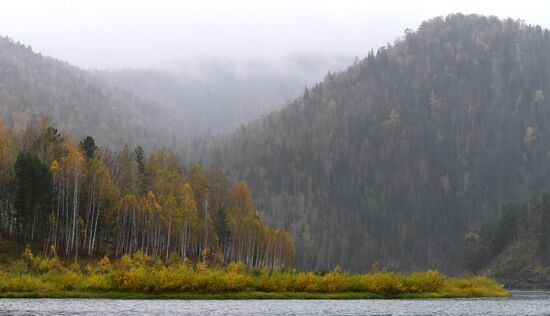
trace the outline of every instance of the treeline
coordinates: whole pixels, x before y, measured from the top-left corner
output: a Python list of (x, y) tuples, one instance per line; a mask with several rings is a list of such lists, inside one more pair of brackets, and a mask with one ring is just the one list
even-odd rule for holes
[(182, 168), (179, 157), (168, 149), (163, 149), (146, 156), (140, 145), (131, 150), (127, 144), (118, 152), (97, 147), (93, 138), (89, 136), (77, 143), (62, 135), (45, 118), (35, 118), (24, 132), (16, 133), (0, 124), (0, 237), (41, 246), (44, 253), (55, 252), (76, 260), (82, 256), (110, 256), (119, 257), (125, 254), (138, 252), (167, 260), (172, 256), (184, 260), (225, 262), (229, 260), (239, 260), (250, 266), (285, 267), (292, 263), (294, 252), (292, 238), (285, 230), (268, 228), (258, 216), (249, 190), (243, 181), (231, 186), (222, 173), (202, 171), (199, 165), (194, 165), (188, 170)]
[(487, 222), (466, 234), (465, 239), (465, 268), (475, 273), (484, 271), (502, 277), (529, 280), (545, 278), (550, 279), (550, 225), (550, 193), (545, 193), (539, 196), (534, 196), (530, 199), (522, 203), (510, 204), (505, 205), (500, 212), (500, 216), (496, 220)]

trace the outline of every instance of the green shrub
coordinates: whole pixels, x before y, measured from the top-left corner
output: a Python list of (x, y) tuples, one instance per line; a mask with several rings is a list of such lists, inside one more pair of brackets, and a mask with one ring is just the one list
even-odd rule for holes
[(185, 292), (221, 293), (250, 291), (273, 292), (340, 293), (354, 292), (397, 295), (404, 293), (435, 293), (447, 296), (485, 296), (506, 295), (506, 293), (494, 280), (480, 276), (457, 278), (446, 277), (433, 270), (405, 275), (400, 273), (376, 271), (366, 274), (354, 274), (344, 273), (338, 268), (331, 272), (321, 273), (263, 269), (248, 270), (243, 262), (231, 262), (225, 267), (208, 267), (204, 262), (199, 262), (193, 267), (188, 260), (182, 261), (173, 255), (169, 264), (139, 253), (124, 256), (112, 263), (109, 258), (105, 257), (95, 263), (88, 263), (84, 269), (77, 263), (63, 264), (56, 255), (45, 257), (34, 255), (28, 246), (22, 259), (14, 261), (9, 270), (0, 270), (0, 292), (41, 292), (57, 290), (102, 291), (122, 291), (148, 293)]
[(31, 292), (40, 290), (45, 288), (45, 286), (38, 276), (27, 274), (22, 275), (8, 276), (3, 276), (0, 280), (0, 292)]
[(102, 274), (91, 274), (83, 279), (79, 288), (77, 289), (84, 291), (107, 291), (112, 289), (113, 287), (111, 283), (111, 280), (108, 275)]
[(388, 272), (374, 272), (368, 274), (364, 276), (362, 281), (366, 287), (367, 292), (380, 293), (397, 294), (406, 292), (406, 288), (403, 275), (398, 273)]
[(444, 277), (437, 271), (433, 270), (429, 270), (424, 272), (413, 273), (407, 276), (405, 280), (405, 284), (408, 292), (414, 293), (418, 292), (422, 293), (429, 292), (433, 293), (438, 291), (442, 286), (444, 281)]

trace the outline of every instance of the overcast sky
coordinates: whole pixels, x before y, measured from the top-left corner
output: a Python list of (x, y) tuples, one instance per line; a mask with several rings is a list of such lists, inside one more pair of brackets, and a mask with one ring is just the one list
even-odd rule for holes
[(366, 1), (306, 1), (302, 0), (250, 1), (179, 1), (157, 0), (153, 1), (125, 0), (114, 1), (102, 0), (79, 1), (45, 0), (0, 0), (0, 34), (32, 46), (34, 50), (69, 62), (84, 68), (121, 68), (134, 67), (145, 68), (192, 56), (260, 57), (271, 56), (278, 57), (291, 54), (332, 54), (363, 56), (372, 48), (376, 48), (401, 36), (406, 28), (416, 29), (421, 22), (432, 17), (460, 12), (520, 18), (531, 24), (538, 24), (546, 28), (550, 28), (550, 1), (442, 1), (394, 1), (388, 0)]

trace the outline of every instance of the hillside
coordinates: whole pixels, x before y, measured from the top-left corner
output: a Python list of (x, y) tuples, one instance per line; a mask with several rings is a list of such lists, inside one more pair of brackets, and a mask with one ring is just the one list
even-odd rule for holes
[(165, 141), (172, 145), (173, 128), (176, 120), (169, 107), (150, 102), (142, 101), (130, 93), (112, 87), (84, 71), (49, 57), (34, 53), (31, 47), (15, 42), (8, 38), (0, 37), (0, 120), (15, 130), (23, 131), (36, 114), (45, 115), (54, 120), (60, 129), (78, 139), (82, 138), (86, 135), (93, 135), (99, 144), (118, 149), (125, 141), (134, 144), (140, 143), (148, 147), (158, 146)]
[(525, 200), (532, 194), (547, 189), (550, 184), (549, 102), (545, 96), (550, 95), (550, 32), (518, 21), (479, 16), (455, 14), (426, 21), (415, 31), (407, 31), (403, 38), (374, 52), (342, 72), (331, 74), (286, 107), (242, 128), (203, 157), (215, 166), (222, 166), (235, 177), (246, 179), (254, 192), (258, 207), (270, 224), (287, 228), (296, 240), (297, 266), (309, 269), (331, 269), (337, 264), (352, 271), (367, 271), (374, 262), (398, 270), (414, 270), (431, 267), (458, 274), (463, 268), (463, 235), (473, 227), (494, 218), (507, 201)]
[(472, 273), (482, 273), (497, 278), (510, 287), (517, 288), (550, 288), (550, 229), (548, 224), (550, 220), (550, 193), (545, 193), (540, 196), (536, 195), (521, 203), (511, 203), (504, 206), (498, 218), (486, 222), (466, 234), (465, 239), (465, 268)]
[(288, 101), (296, 98), (302, 93), (305, 86), (309, 86), (320, 80), (328, 71), (342, 69), (352, 61), (352, 57), (330, 56), (291, 56), (284, 58), (200, 58), (188, 58), (152, 69), (146, 70), (131, 69), (93, 72), (94, 74), (114, 86), (130, 91), (141, 98), (170, 106), (181, 118), (180, 131), (187, 135), (199, 136), (207, 132), (214, 135), (232, 132), (243, 123), (247, 123), (283, 106)]

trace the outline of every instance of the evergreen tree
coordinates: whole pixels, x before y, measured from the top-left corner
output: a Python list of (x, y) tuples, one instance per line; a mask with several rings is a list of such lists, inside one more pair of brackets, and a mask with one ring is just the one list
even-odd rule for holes
[(90, 136), (86, 136), (80, 143), (80, 147), (83, 152), (85, 157), (88, 161), (92, 159), (97, 149), (94, 138)]
[(49, 168), (34, 155), (27, 153), (20, 153), (15, 163), (15, 168), (17, 192), (16, 202), (15, 204), (18, 211), (20, 224), (25, 228), (23, 232), (25, 240), (34, 238), (37, 229), (44, 229), (43, 224), (46, 220), (51, 208), (51, 203), (53, 195), (52, 178)]
[(134, 149), (133, 156), (133, 157), (136, 162), (138, 166), (138, 170), (141, 175), (145, 175), (145, 161), (144, 152), (143, 148), (139, 145)]

